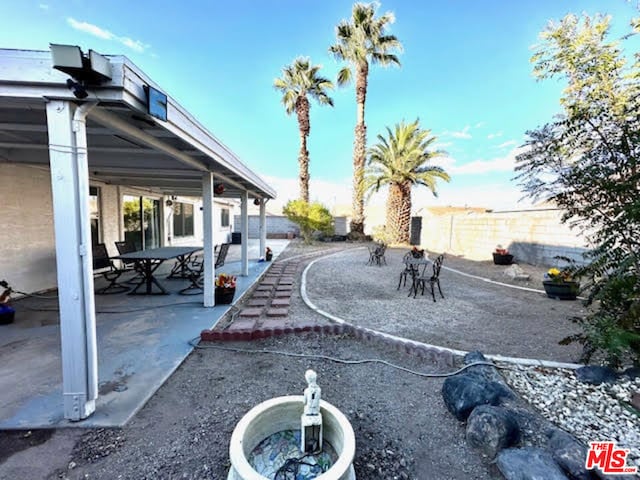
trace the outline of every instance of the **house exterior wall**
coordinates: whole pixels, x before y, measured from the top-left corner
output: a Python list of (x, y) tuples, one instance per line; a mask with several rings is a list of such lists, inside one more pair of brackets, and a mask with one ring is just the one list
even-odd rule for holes
[[(0, 193), (3, 224), (0, 228), (0, 257), (2, 261), (0, 268), (0, 280), (5, 280), (15, 289), (25, 292), (37, 292), (53, 288), (57, 285), (55, 243), (50, 172), (47, 168), (5, 163), (0, 165)], [(163, 245), (203, 245), (201, 199), (194, 197), (179, 197), (179, 201), (194, 203), (194, 236), (172, 238), (173, 228), (172, 209), (166, 206), (166, 200), (170, 198), (130, 188), (92, 182), (91, 186), (99, 187), (100, 217), (99, 229), (101, 242), (106, 244), (110, 257), (118, 254), (114, 242), (124, 238), (122, 211), (122, 195), (145, 196), (161, 200), (161, 240)], [(233, 227), (234, 211), (237, 207), (234, 202), (220, 199), (214, 203), (214, 240), (216, 244), (230, 241), (230, 233)], [(230, 226), (221, 228), (221, 207), (230, 208)]]
[(580, 262), (588, 244), (585, 237), (575, 230), (560, 222), (562, 212), (556, 208), (545, 210), (528, 210), (508, 212), (464, 213), (445, 215), (427, 215), (422, 217), (421, 246), (433, 251), (462, 255), (471, 260), (488, 260), (498, 244), (514, 255), (515, 260), (531, 264), (551, 266), (559, 264), (555, 256), (565, 256)]
[(44, 290), (56, 284), (56, 268), (51, 185), (49, 170), (13, 164), (0, 164), (0, 193), (3, 224), (0, 230), (0, 256), (2, 263), (0, 270), (0, 279), (6, 280), (15, 289), (27, 292)]

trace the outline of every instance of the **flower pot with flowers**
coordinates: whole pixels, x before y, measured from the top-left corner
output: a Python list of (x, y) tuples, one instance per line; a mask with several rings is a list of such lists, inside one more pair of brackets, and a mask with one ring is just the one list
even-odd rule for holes
[(580, 283), (572, 278), (571, 271), (566, 269), (562, 270), (555, 268), (551, 268), (544, 276), (543, 284), (547, 297), (562, 300), (575, 300), (580, 290)]
[(235, 276), (222, 273), (217, 276), (215, 282), (215, 304), (231, 304), (235, 295), (236, 285), (236, 276)]
[(493, 253), (493, 258), (494, 264), (499, 265), (511, 265), (513, 262), (513, 255), (509, 254), (508, 250), (504, 248), (500, 245), (498, 245)]
[(413, 246), (411, 250), (411, 254), (413, 258), (424, 258), (425, 252), (425, 250), (423, 249), (418, 249), (418, 247), (417, 246)]
[(270, 247), (266, 247), (265, 254), (265, 260), (267, 261), (271, 261), (273, 257), (273, 255), (272, 251)]
[(10, 301), (10, 296), (12, 292), (12, 289), (4, 279), (0, 283), (0, 287), (4, 288), (4, 291), (0, 295), (0, 325), (11, 324), (14, 320), (15, 314), (15, 310), (9, 305)]

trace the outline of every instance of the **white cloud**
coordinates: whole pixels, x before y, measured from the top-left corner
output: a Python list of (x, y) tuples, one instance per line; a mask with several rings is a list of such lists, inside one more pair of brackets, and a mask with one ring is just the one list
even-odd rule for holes
[(502, 136), (504, 132), (500, 131), (499, 132), (488, 134), (487, 137), (489, 139), (497, 138)]
[(107, 40), (115, 41), (139, 53), (143, 53), (150, 45), (144, 43), (138, 40), (134, 40), (128, 37), (121, 37), (108, 30), (87, 22), (82, 22), (68, 16), (67, 23), (76, 30), (81, 31), (102, 39)]
[(516, 156), (525, 150), (522, 148), (516, 148), (507, 153), (506, 155), (487, 160), (477, 160), (460, 165), (454, 158), (448, 158), (434, 159), (434, 164), (443, 167), (450, 175), (458, 175), (481, 174), (497, 172), (510, 172), (514, 170)]
[(49, 9), (49, 5), (48, 4), (40, 3), (39, 6), (39, 8), (43, 10), (47, 10)]
[(498, 145), (497, 144), (497, 148), (504, 148), (512, 146), (515, 146), (517, 143), (517, 141), (513, 140), (508, 140), (510, 141), (506, 141)]
[(449, 147), (453, 145), (453, 142), (437, 142), (433, 144), (430, 146), (434, 149), (443, 149)]
[(474, 125), (474, 128), (480, 128), (486, 125), (486, 122), (482, 121), (479, 122)]
[(469, 131), (471, 127), (468, 125), (461, 130), (460, 131), (446, 132), (442, 135), (449, 135), (452, 137), (460, 139), (470, 139), (473, 137), (472, 136), (469, 132)]

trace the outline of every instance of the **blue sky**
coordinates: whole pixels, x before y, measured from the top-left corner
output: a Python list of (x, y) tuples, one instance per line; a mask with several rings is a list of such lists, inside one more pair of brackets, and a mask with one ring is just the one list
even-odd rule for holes
[[(155, 2), (115, 0), (98, 5), (95, 1), (74, 0), (0, 1), (3, 23), (0, 33), (0, 48), (48, 49), (49, 43), (69, 43), (106, 54), (125, 54), (246, 162), (250, 167), (275, 184), (282, 198), (296, 197), (298, 134), (295, 116), (286, 116), (271, 82), (298, 55), (310, 56), (312, 61), (323, 65), (322, 73), (333, 79), (340, 66), (326, 51), (335, 40), (334, 25), (350, 15), (352, 2), (341, 0), (315, 2), (304, 0), (263, 0)], [(627, 21), (637, 11), (625, 0), (575, 1), (568, 0), (484, 1), (458, 0), (440, 1), (385, 0), (379, 11), (394, 11), (397, 20), (390, 29), (404, 45), (401, 68), (371, 68), (366, 114), (369, 146), (385, 126), (419, 117), (423, 127), (431, 129), (450, 157), (442, 163), (454, 178), (450, 184), (441, 184), (439, 199), (423, 194), (414, 195), (415, 205), (478, 205), (496, 208), (510, 208), (520, 195), (511, 180), (515, 148), (523, 143), (525, 131), (547, 122), (559, 111), (560, 81), (537, 82), (531, 75), (530, 50), (548, 21), (572, 12), (610, 12), (617, 33), (625, 32)], [(334, 91), (335, 108), (312, 105), (310, 147), (311, 196), (329, 205), (350, 202), (355, 95), (352, 86)]]

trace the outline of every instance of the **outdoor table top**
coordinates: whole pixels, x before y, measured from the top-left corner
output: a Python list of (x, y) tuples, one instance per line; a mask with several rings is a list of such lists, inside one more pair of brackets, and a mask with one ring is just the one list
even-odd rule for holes
[(166, 260), (190, 254), (203, 249), (203, 247), (193, 246), (171, 246), (169, 247), (162, 247), (151, 249), (137, 251), (123, 254), (112, 257), (110, 258), (129, 260)]
[(419, 258), (412, 257), (404, 261), (405, 264), (414, 266), (425, 265), (431, 262), (426, 254), (424, 255), (426, 256)]

